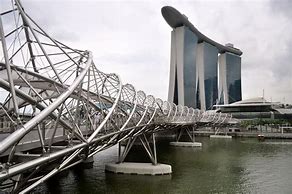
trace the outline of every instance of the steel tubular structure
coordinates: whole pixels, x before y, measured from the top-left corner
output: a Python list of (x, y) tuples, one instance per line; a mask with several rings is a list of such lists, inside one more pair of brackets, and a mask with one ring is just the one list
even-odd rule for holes
[(4, 191), (25, 193), (30, 191), (39, 184), (58, 173), (84, 161), (98, 152), (129, 138), (134, 138), (146, 133), (153, 133), (160, 129), (170, 129), (184, 125), (194, 125), (198, 122), (205, 123), (221, 124), (226, 122), (230, 119), (230, 115), (204, 113), (194, 109), (164, 101), (151, 95), (147, 95), (142, 91), (138, 91), (130, 84), (123, 85), (119, 76), (115, 74), (107, 74), (100, 71), (94, 63), (91, 52), (74, 49), (50, 37), (24, 10), (20, 0), (1, 1), (0, 26), (0, 116), (0, 189)]

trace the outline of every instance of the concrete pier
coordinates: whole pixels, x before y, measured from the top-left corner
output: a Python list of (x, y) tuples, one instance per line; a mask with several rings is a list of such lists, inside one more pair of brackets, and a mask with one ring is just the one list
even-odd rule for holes
[(210, 135), (210, 138), (214, 138), (227, 139), (232, 139), (232, 136), (228, 135)]
[(151, 163), (138, 163), (126, 162), (122, 162), (124, 163), (110, 164), (106, 164), (105, 167), (105, 171), (120, 174), (124, 174), (143, 175), (160, 175), (171, 174), (172, 172), (172, 168), (170, 165), (164, 164), (160, 164), (154, 165)]
[(202, 143), (198, 142), (170, 142), (171, 147), (172, 146), (183, 147), (202, 147)]

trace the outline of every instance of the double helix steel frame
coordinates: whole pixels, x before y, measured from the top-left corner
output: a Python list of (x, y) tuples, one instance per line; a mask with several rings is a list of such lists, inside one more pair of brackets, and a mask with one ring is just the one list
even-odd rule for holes
[[(152, 134), (160, 130), (169, 130), (183, 126), (192, 126), (198, 123), (217, 124), (225, 123), (230, 119), (230, 115), (203, 112), (199, 110), (165, 101), (137, 90), (130, 84), (123, 84), (120, 77), (113, 73), (107, 74), (97, 69), (91, 52), (72, 48), (54, 39), (33, 20), (24, 10), (20, 0), (1, 1), (0, 26), (1, 49), (0, 55), (0, 190), (18, 193), (26, 193), (56, 174), (80, 163), (99, 152), (123, 141), (128, 141), (130, 146), (134, 142), (130, 139), (141, 138), (147, 134)], [(120, 161), (124, 160), (125, 155), (121, 155)]]

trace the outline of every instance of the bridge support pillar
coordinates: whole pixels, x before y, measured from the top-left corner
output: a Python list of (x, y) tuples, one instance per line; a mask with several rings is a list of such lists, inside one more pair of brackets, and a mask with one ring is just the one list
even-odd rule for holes
[[(120, 143), (119, 142), (118, 149), (119, 156), (118, 157), (118, 162), (114, 164), (107, 164), (105, 165), (105, 169), (107, 172), (111, 172), (121, 174), (130, 174), (153, 175), (159, 175), (170, 174), (172, 173), (172, 169), (170, 165), (164, 164), (160, 164), (157, 162), (156, 143), (155, 133), (152, 133), (148, 138), (144, 133), (138, 136), (133, 136), (129, 138), (126, 142), (125, 148), (124, 148), (122, 152), (122, 147)], [(129, 152), (135, 143), (138, 144), (142, 145), (148, 156), (151, 161), (151, 163), (144, 163), (124, 162), (124, 161)], [(152, 142), (152, 147), (150, 144), (150, 139)]]
[(214, 135), (210, 135), (210, 138), (214, 138), (227, 139), (232, 139), (232, 136), (231, 135), (227, 135), (227, 130), (228, 129), (224, 128), (224, 134), (222, 134), (222, 131), (220, 135), (220, 129), (222, 128), (218, 127), (215, 127), (214, 131), (215, 129), (215, 131)]
[(93, 166), (94, 161), (93, 156), (86, 158), (81, 164), (82, 167), (88, 169), (92, 168)]
[[(203, 144), (199, 142), (195, 142), (195, 137), (194, 133), (195, 127), (194, 125), (192, 128), (192, 134), (189, 128), (182, 128), (177, 131), (179, 131), (177, 135), (176, 142), (170, 142), (171, 147), (172, 146), (183, 147), (201, 147), (202, 145)], [(180, 141), (181, 138), (184, 133), (186, 133), (188, 137), (191, 141), (187, 142)]]

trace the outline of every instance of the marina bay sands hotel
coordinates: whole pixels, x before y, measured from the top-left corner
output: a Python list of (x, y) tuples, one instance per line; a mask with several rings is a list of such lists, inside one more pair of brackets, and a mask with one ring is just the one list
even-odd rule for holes
[(222, 45), (210, 39), (196, 29), (189, 21), (187, 17), (172, 7), (167, 6), (162, 8), (162, 14), (166, 21), (173, 29), (171, 33), (171, 48), (170, 75), (168, 100), (178, 104), (195, 108), (199, 108), (202, 110), (210, 110), (216, 104), (229, 104), (241, 100), (242, 96), (241, 87), (241, 58), (242, 52), (231, 44)]

